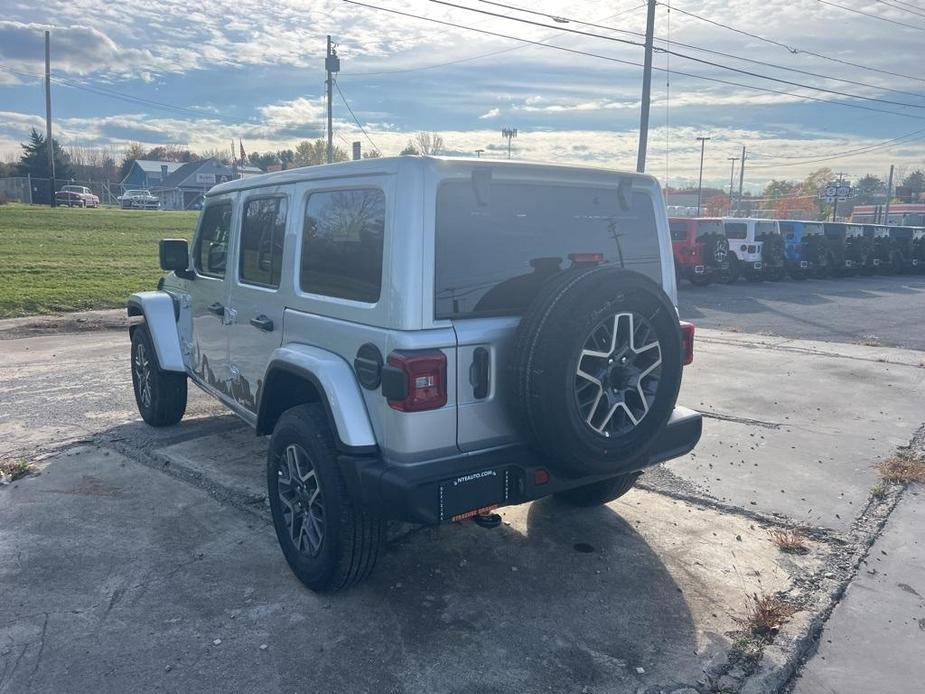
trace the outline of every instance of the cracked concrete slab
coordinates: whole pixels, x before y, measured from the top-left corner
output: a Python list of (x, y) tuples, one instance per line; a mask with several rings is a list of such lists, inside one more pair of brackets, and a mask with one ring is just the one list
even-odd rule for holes
[(0, 613), (0, 692), (63, 691), (124, 692), (138, 687), (176, 691), (341, 691), (362, 692), (563, 691), (624, 692), (652, 686), (671, 688), (694, 684), (708, 661), (728, 648), (748, 594), (788, 589), (794, 575), (817, 570), (822, 549), (798, 558), (779, 554), (759, 523), (638, 490), (602, 509), (575, 510), (549, 500), (504, 510), (505, 525), (488, 531), (468, 523), (418, 531), (390, 544), (371, 581), (342, 595), (318, 596), (303, 588), (287, 569), (269, 525), (215, 501), (204, 492), (105, 449), (84, 446), (54, 457), (42, 473), (0, 491), (0, 582), (6, 587)]
[(803, 670), (792, 691), (796, 694), (866, 694), (879, 691), (912, 692), (922, 690), (922, 656), (925, 651), (925, 541), (922, 537), (922, 529), (925, 525), (925, 501), (919, 488), (914, 487), (908, 490), (888, 520), (883, 532), (870, 549), (857, 575), (821, 633), (817, 652)]

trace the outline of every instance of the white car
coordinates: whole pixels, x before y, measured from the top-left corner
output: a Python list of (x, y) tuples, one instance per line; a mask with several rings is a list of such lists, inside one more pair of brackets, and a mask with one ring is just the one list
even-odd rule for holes
[(142, 189), (125, 190), (125, 193), (117, 198), (122, 208), (127, 209), (133, 208), (138, 209), (157, 209), (159, 205), (159, 198), (153, 195), (150, 191)]
[(765, 220), (760, 220), (741, 218), (724, 218), (723, 222), (726, 237), (729, 243), (729, 260), (730, 264), (729, 281), (734, 281), (741, 273), (748, 279), (755, 279), (760, 278), (763, 267), (762, 248), (764, 244), (756, 239), (756, 234), (760, 233), (758, 229), (758, 223)]

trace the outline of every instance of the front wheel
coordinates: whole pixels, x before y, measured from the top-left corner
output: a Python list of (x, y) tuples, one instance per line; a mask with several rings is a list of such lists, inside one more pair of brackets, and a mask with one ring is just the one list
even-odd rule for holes
[(336, 445), (324, 410), (318, 404), (305, 404), (290, 409), (283, 413), (275, 427), (269, 444), (267, 470), (268, 496), (276, 534), (286, 560), (296, 577), (308, 587), (316, 592), (334, 592), (355, 584), (370, 574), (379, 556), (384, 524), (376, 515), (365, 510), (349, 492), (337, 459)]
[(636, 472), (618, 476), (554, 494), (555, 498), (572, 505), (581, 507), (600, 506), (621, 497), (631, 490), (640, 473)]
[(132, 376), (133, 386), (137, 407), (144, 421), (151, 426), (160, 427), (174, 425), (182, 419), (187, 405), (187, 375), (183, 373), (162, 371), (157, 362), (157, 357), (147, 325), (141, 324), (134, 329), (131, 338)]

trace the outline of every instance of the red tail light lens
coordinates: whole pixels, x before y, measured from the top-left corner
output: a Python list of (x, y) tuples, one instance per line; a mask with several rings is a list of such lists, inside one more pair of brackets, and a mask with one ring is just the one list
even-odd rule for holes
[(405, 382), (402, 399), (389, 399), (388, 403), (391, 408), (404, 412), (412, 412), (436, 409), (444, 406), (447, 402), (447, 362), (445, 354), (438, 350), (429, 350), (425, 351), (397, 351), (390, 353), (386, 361), (389, 365), (398, 369), (404, 374)]
[(693, 360), (693, 353), (695, 326), (692, 323), (681, 321), (680, 325), (682, 340), (681, 346), (682, 364), (687, 365), (691, 364)]

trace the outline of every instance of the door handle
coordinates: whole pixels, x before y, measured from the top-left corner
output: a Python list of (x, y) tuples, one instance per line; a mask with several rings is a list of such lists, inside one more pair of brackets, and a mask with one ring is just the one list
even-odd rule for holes
[(270, 333), (274, 328), (273, 321), (264, 315), (260, 315), (250, 320), (250, 324), (256, 328)]
[(224, 306), (218, 302), (215, 302), (207, 307), (208, 311), (218, 316), (224, 316), (225, 310)]

